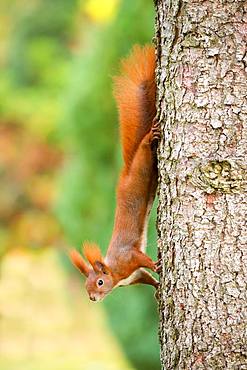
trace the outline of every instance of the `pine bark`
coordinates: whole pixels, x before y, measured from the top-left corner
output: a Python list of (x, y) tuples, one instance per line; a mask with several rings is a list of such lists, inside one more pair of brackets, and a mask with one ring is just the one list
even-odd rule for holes
[(247, 52), (247, 1), (226, 0), (208, 1), (156, 0), (156, 12), (157, 84), (158, 92), (157, 103), (162, 137), (158, 152), (159, 168), (158, 245), (162, 263), (160, 295), (160, 337), (162, 370), (217, 369), (247, 369), (246, 348), (247, 307), (246, 303), (247, 261), (246, 255), (247, 237), (247, 177), (246, 173), (247, 151)]

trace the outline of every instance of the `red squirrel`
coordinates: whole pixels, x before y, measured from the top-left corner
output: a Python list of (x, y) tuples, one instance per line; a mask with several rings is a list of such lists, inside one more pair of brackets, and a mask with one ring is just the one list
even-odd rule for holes
[(145, 254), (148, 217), (155, 197), (157, 185), (157, 165), (156, 148), (160, 133), (158, 126), (155, 119), (156, 114), (155, 99), (156, 92), (155, 77), (155, 54), (154, 47), (148, 45), (143, 47), (135, 46), (130, 56), (122, 62), (122, 74), (114, 79), (114, 93), (119, 111), (120, 129), (124, 163), (120, 176), (117, 188), (117, 197), (114, 226), (111, 240), (105, 258), (101, 254), (100, 250), (96, 244), (90, 243), (84, 243), (84, 253), (89, 265), (75, 249), (70, 252), (70, 256), (73, 263), (86, 278), (86, 288), (91, 301), (100, 301), (116, 287), (140, 283), (148, 284), (158, 288), (158, 282), (145, 268), (157, 272), (158, 266), (150, 257)]

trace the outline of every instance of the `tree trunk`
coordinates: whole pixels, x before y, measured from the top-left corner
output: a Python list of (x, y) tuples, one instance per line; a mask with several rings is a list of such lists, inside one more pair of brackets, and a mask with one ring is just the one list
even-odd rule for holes
[(162, 137), (159, 149), (159, 199), (158, 220), (159, 250), (162, 263), (160, 295), (160, 336), (162, 369), (170, 370), (209, 369), (247, 369), (246, 350), (246, 292), (247, 198), (246, 194), (247, 112), (246, 96), (247, 92), (246, 74), (247, 56), (246, 52), (247, 16), (247, 1), (202, 1), (156, 0), (157, 81), (158, 89), (157, 101), (162, 133)]

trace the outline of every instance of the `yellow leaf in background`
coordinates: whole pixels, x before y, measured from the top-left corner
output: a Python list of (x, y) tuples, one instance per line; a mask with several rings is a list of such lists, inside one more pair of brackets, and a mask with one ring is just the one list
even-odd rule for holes
[(87, 0), (84, 6), (85, 11), (88, 16), (94, 21), (96, 22), (103, 23), (109, 21), (113, 18), (116, 13), (119, 2), (119, 0)]

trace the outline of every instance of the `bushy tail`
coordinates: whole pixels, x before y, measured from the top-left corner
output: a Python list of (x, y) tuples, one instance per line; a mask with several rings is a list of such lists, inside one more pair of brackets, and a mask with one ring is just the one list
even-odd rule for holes
[(135, 153), (141, 141), (150, 129), (156, 113), (155, 100), (156, 89), (155, 82), (155, 51), (153, 46), (147, 45), (143, 47), (137, 45), (133, 47), (131, 55), (122, 61), (122, 72), (120, 76), (115, 77), (114, 95), (116, 99), (119, 112), (120, 127), (121, 139), (123, 147), (123, 154), (125, 165), (128, 169)]

